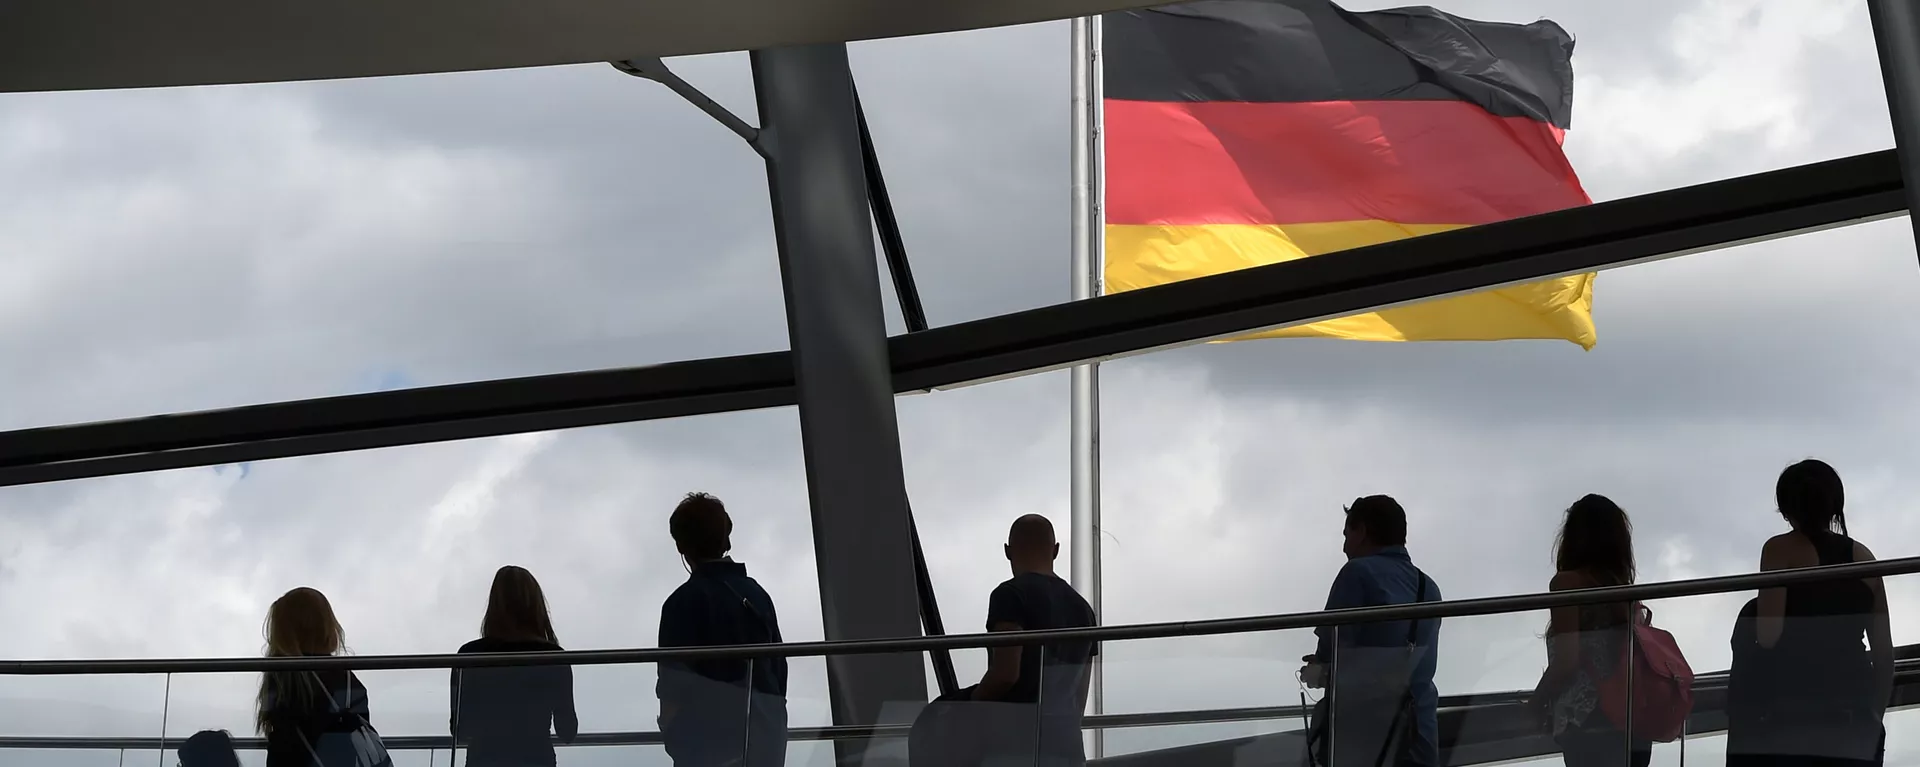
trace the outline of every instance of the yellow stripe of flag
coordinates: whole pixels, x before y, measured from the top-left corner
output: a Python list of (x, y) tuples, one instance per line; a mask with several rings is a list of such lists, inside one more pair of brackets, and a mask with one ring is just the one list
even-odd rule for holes
[[(1384, 220), (1276, 225), (1106, 225), (1105, 292), (1114, 293), (1454, 229), (1460, 225), (1432, 224), (1409, 225)], [(1594, 274), (1584, 274), (1453, 297), (1249, 335), (1237, 340), (1256, 338), (1313, 337), (1376, 341), (1496, 340), (1521, 338), (1564, 339), (1591, 349), (1597, 340), (1591, 313)]]

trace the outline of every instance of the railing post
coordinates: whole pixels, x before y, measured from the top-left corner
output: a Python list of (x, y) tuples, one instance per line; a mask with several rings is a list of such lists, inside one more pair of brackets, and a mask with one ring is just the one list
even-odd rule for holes
[(1623, 767), (1629, 767), (1633, 764), (1635, 740), (1633, 736), (1635, 700), (1635, 681), (1633, 673), (1636, 665), (1634, 659), (1637, 648), (1637, 637), (1633, 627), (1634, 623), (1639, 620), (1639, 603), (1631, 603), (1628, 612), (1630, 616), (1626, 632), (1627, 647), (1625, 672), (1627, 676), (1627, 698), (1624, 729), (1622, 734), (1625, 740), (1627, 760)]
[(1330, 656), (1324, 677), (1324, 696), (1327, 703), (1327, 764), (1320, 767), (1336, 767), (1338, 748), (1338, 691), (1340, 632), (1348, 627), (1336, 625), (1332, 630), (1333, 640), (1330, 646)]

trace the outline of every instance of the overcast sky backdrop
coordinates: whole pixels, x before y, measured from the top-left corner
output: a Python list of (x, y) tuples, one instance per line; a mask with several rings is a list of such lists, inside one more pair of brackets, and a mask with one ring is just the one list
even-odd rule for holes
[[(663, 89), (602, 65), (348, 82), (5, 96), (0, 113), (0, 429), (424, 385), (786, 348), (763, 165), (739, 140)], [(1778, 469), (1808, 455), (1833, 461), (1849, 484), (1851, 528), (1883, 557), (1920, 554), (1920, 519), (1912, 518), (1920, 270), (1908, 221), (1901, 219), (1608, 272), (1597, 281), (1598, 349), (1557, 342), (1391, 345), (1299, 340), (1204, 346), (1128, 359), (1104, 367), (1106, 620), (1112, 624), (1316, 609), (1339, 562), (1340, 506), (1360, 494), (1393, 493), (1410, 509), (1412, 552), (1452, 599), (1543, 590), (1559, 511), (1585, 492), (1608, 493), (1633, 514), (1643, 581), (1748, 571), (1779, 522), (1770, 498)], [(737, 517), (736, 553), (776, 596), (789, 640), (821, 637), (797, 419), (786, 409), (0, 490), (0, 658), (257, 655), (265, 605), (290, 586), (313, 585), (331, 596), (358, 654), (449, 651), (475, 635), (493, 569), (526, 565), (545, 583), (559, 635), (569, 649), (652, 645), (660, 601), (685, 575), (666, 535), (666, 512), (689, 489), (719, 493)], [(1892, 138), (1864, 3), (1841, 0), (1454, 0), (1444, 9), (1485, 19), (1556, 19), (1576, 35), (1577, 107), (1567, 149), (1593, 198), (1611, 199), (1891, 147)], [(1068, 299), (1067, 27), (1052, 24), (851, 46), (854, 64), (931, 321), (949, 324)], [(898, 401), (909, 488), (949, 627), (979, 631), (988, 590), (1006, 575), (998, 544), (1014, 515), (1041, 512), (1065, 529), (1068, 509), (1067, 379), (1054, 373)], [(247, 733), (252, 674), (229, 677), (166, 680), (0, 678), (0, 735), (150, 735), (219, 727)], [(1110, 646), (1109, 711), (1298, 702), (1293, 672), (1310, 639), (1299, 634)], [(1540, 614), (1450, 621), (1443, 636), (1443, 692), (1530, 686), (1542, 664)], [(376, 722), (389, 735), (443, 732), (445, 672), (368, 673)], [(586, 730), (652, 729), (651, 669), (589, 668), (579, 673)], [(1700, 669), (1725, 668), (1729, 622), (1745, 595), (1655, 605)], [(744, 54), (673, 61), (684, 76), (750, 118), (753, 98)], [(795, 724), (826, 724), (824, 674), (817, 660), (795, 666)], [(1919, 579), (1894, 586), (1896, 640), (1920, 642)], [(1135, 743), (1198, 740), (1221, 730), (1126, 734)], [(983, 655), (961, 652), (962, 675), (978, 674)], [(1895, 735), (1894, 751), (1920, 752), (1920, 739)]]

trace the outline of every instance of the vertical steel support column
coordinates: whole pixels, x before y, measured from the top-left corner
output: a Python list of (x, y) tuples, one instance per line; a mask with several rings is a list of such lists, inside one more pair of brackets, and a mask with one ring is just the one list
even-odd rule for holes
[[(843, 43), (756, 51), (750, 54), (760, 120), (759, 148), (765, 154), (793, 358), (825, 634), (831, 640), (921, 635), (910, 522), (897, 427), (881, 292), (848, 57)], [(907, 722), (926, 698), (926, 669), (918, 653), (828, 658), (827, 664), (835, 724), (850, 725)]]
[(1905, 182), (1908, 205), (1916, 235), (1916, 244), (1920, 246), (1920, 4), (1912, 0), (1869, 0), (1869, 11), (1876, 41), (1897, 149)]

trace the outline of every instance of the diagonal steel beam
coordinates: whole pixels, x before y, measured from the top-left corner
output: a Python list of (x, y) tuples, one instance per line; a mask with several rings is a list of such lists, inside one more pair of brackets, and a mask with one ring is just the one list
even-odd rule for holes
[[(1906, 205), (1898, 160), (1888, 150), (1344, 252), (937, 328), (892, 338), (889, 351), (896, 393), (964, 385), (1059, 368), (1083, 361), (1136, 353), (1498, 286), (1666, 258), (1904, 214)], [(650, 367), (583, 372), (258, 405), (223, 410), (0, 432), (0, 486), (577, 427), (795, 404), (791, 359), (783, 352), (680, 362)]]
[(921, 296), (911, 270), (902, 232), (887, 188), (865, 114), (856, 89), (855, 94), (855, 107), (865, 171), (865, 180), (875, 226), (899, 305), (906, 330), (910, 333), (926, 330), (929, 326)]

